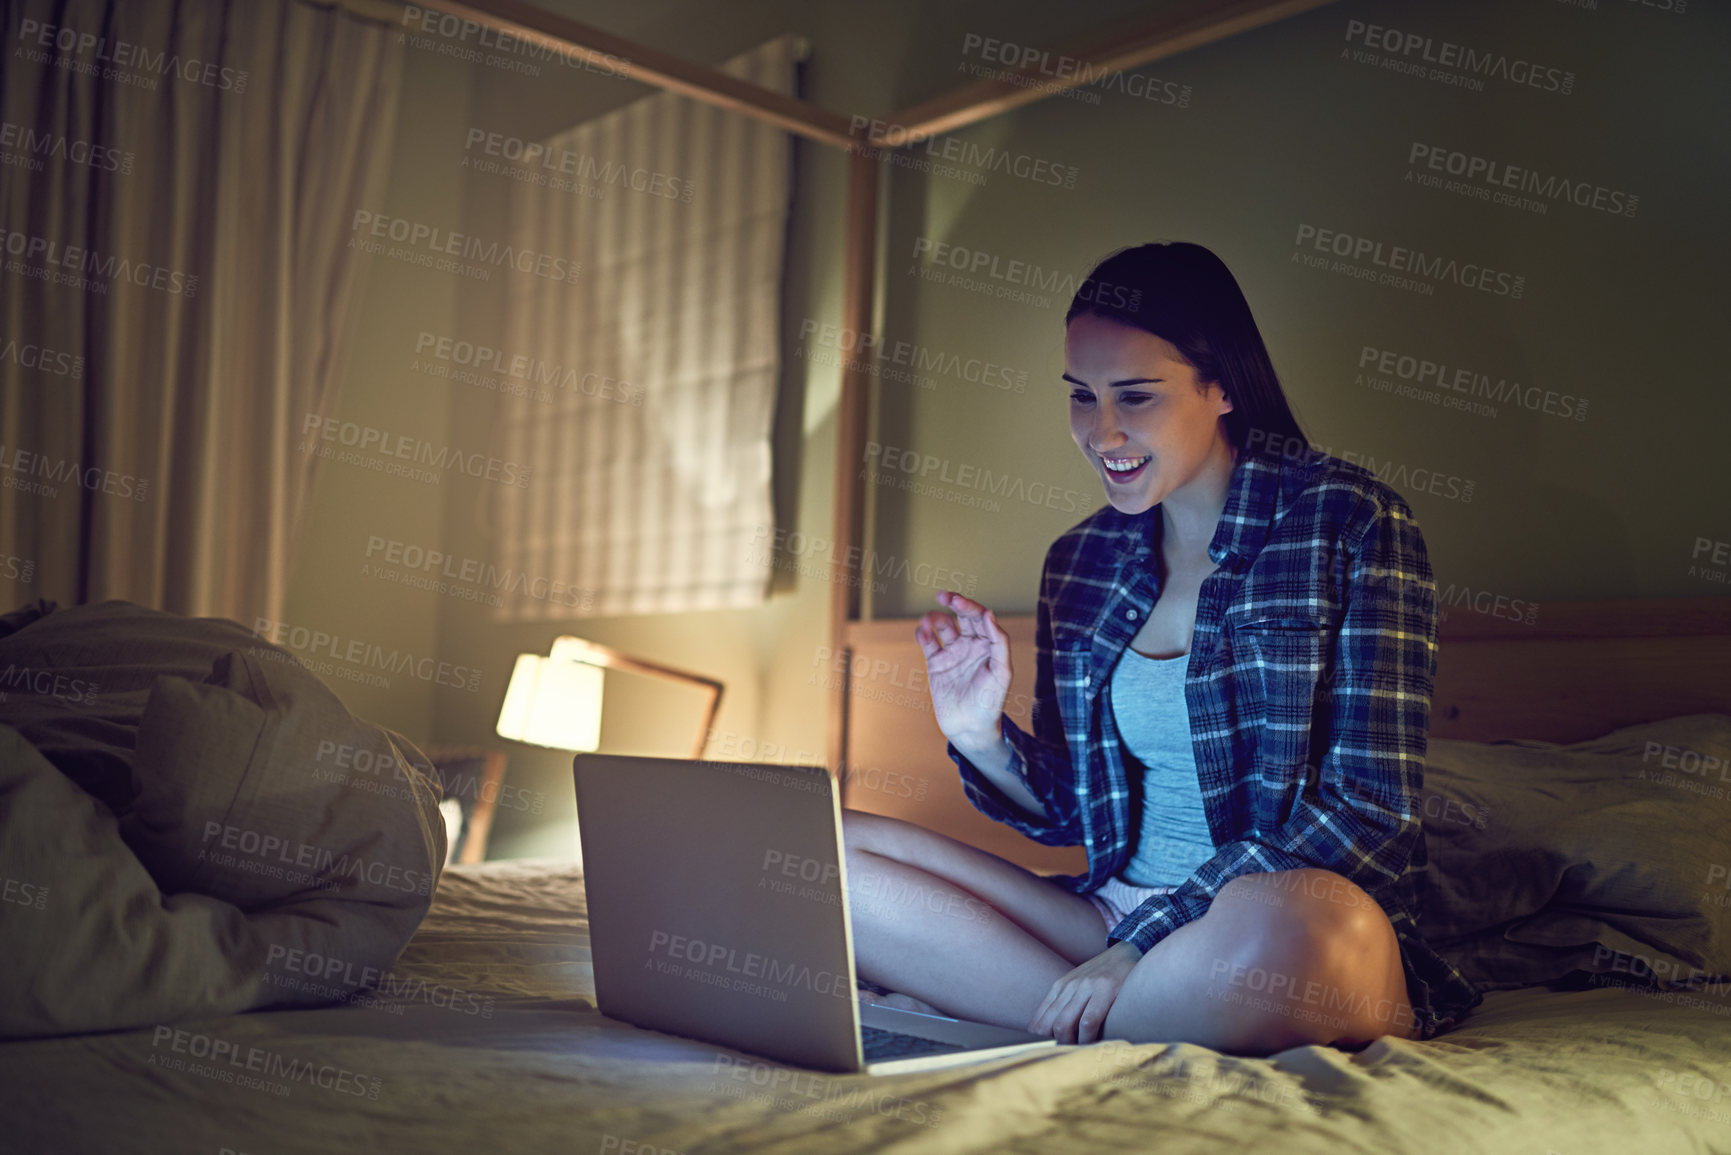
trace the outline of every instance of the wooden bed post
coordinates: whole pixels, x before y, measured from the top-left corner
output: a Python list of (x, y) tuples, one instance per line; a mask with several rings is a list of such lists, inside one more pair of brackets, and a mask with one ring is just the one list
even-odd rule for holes
[(849, 150), (847, 204), (844, 243), (843, 323), (844, 329), (841, 394), (837, 410), (833, 533), (838, 547), (831, 556), (841, 558), (831, 571), (830, 612), (830, 646), (840, 672), (831, 689), (828, 713), (826, 764), (838, 777), (845, 773), (849, 669), (848, 625), (859, 616), (861, 581), (869, 580), (873, 568), (863, 549), (864, 486), (860, 476), (868, 428), (871, 385), (870, 363), (859, 338), (872, 332), (880, 165), (875, 151), (862, 145)]

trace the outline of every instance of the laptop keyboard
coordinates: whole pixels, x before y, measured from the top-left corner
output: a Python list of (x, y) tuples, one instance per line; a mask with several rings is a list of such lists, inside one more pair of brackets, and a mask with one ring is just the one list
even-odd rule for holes
[(863, 1025), (861, 1027), (864, 1058), (869, 1062), (936, 1054), (958, 1052), (965, 1050), (963, 1046)]

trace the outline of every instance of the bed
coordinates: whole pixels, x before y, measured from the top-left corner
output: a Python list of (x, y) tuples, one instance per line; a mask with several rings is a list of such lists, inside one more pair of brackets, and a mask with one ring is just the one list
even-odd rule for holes
[[(1553, 892), (1543, 911), (1510, 908), (1497, 926), (1448, 926), (1447, 889), (1433, 929), (1480, 962), (1486, 998), (1461, 1027), (1427, 1043), (1385, 1038), (1356, 1053), (1306, 1046), (1261, 1059), (1232, 1058), (1195, 1045), (1105, 1043), (904, 1076), (824, 1076), (614, 1021), (596, 1012), (580, 862), (510, 861), (446, 866), (425, 916), (382, 977), (338, 1006), (185, 1016), (114, 1030), (0, 1042), (1, 1120), (8, 1149), (57, 1152), (514, 1151), (678, 1152), (1025, 1151), (1314, 1151), (1731, 1152), (1731, 980), (1697, 963), (1726, 957), (1731, 860), (1722, 776), (1731, 779), (1731, 711), (1725, 700), (1731, 602), (1710, 601), (1552, 606), (1543, 626), (1455, 619), (1438, 685), (1429, 871), (1489, 858), (1474, 905), (1514, 900), (1513, 874), (1525, 869)], [(1513, 777), (1533, 796), (1583, 800), (1540, 838), (1506, 788)], [(1670, 892), (1639, 868), (1647, 860), (1675, 873), (1659, 842), (1706, 875)], [(863, 731), (864, 709), (852, 715), (856, 751), (912, 723)], [(1536, 958), (1573, 976), (1550, 986), (1528, 985)], [(1551, 739), (1489, 740), (1522, 718)], [(1605, 858), (1604, 818), (1638, 848)], [(847, 780), (852, 805), (872, 801), (869, 775)], [(315, 948), (296, 965), (309, 978), (328, 974)], [(930, 792), (928, 820), (945, 823), (943, 794)], [(1521, 706), (1540, 697), (1562, 704), (1547, 715)], [(1540, 840), (1546, 861), (1514, 862)]]
[[(1466, 1026), (1429, 1044), (1385, 1039), (1356, 1054), (1304, 1047), (1263, 1060), (1230, 1059), (1196, 1046), (1105, 1044), (910, 1076), (818, 1076), (615, 1022), (595, 1012), (580, 868), (570, 863), (507, 861), (448, 868), (431, 911), (395, 969), (393, 983), (358, 1006), (229, 1016), (159, 1029), (0, 1045), (7, 1132), (17, 1151), (419, 1151), (755, 1152), (1342, 1151), (1704, 1152), (1731, 1151), (1731, 993), (1679, 1000), (1619, 989), (1492, 992)], [(193, 1056), (220, 1043), (313, 1073), (259, 1075), (247, 1086), (242, 1065)]]

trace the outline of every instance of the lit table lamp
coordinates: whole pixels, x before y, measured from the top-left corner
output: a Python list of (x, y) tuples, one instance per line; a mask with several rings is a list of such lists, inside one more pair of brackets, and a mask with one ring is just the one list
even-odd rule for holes
[(707, 687), (711, 694), (692, 757), (701, 758), (725, 688), (721, 682), (697, 674), (630, 657), (614, 649), (571, 636), (556, 637), (549, 656), (524, 653), (517, 657), (496, 728), (501, 737), (558, 749), (591, 752), (599, 747), (604, 670), (612, 669)]

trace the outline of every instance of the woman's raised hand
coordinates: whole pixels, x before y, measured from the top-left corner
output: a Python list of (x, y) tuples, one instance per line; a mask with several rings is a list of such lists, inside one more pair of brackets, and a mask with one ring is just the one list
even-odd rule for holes
[(924, 615), (914, 631), (926, 658), (928, 683), (938, 727), (957, 748), (986, 748), (1001, 741), (1000, 720), (1011, 682), (1009, 641), (990, 610), (966, 597), (950, 591), (940, 591), (935, 599), (950, 612), (934, 611)]

